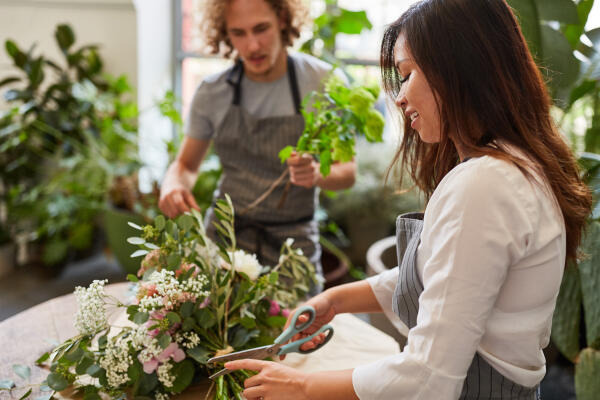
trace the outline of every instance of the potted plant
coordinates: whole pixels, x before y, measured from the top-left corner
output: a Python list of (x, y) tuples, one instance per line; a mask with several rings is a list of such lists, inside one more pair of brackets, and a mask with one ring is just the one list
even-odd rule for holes
[(3, 94), (11, 109), (0, 117), (0, 146), (2, 153), (0, 160), (5, 168), (2, 177), (11, 209), (11, 223), (16, 233), (25, 233), (41, 250), (33, 252), (44, 265), (63, 265), (68, 258), (90, 247), (97, 231), (97, 216), (102, 207), (105, 194), (106, 178), (101, 171), (91, 168), (96, 161), (88, 157), (94, 153), (86, 147), (94, 140), (102, 141), (111, 148), (116, 143), (107, 141), (112, 132), (127, 138), (129, 119), (135, 106), (122, 100), (124, 80), (108, 78), (102, 75), (102, 61), (94, 44), (74, 48), (75, 36), (69, 25), (59, 25), (55, 32), (55, 39), (64, 57), (63, 63), (56, 62), (34, 52), (34, 45), (27, 51), (21, 50), (13, 40), (6, 40), (5, 48), (19, 74), (3, 80), (0, 86), (11, 85)]

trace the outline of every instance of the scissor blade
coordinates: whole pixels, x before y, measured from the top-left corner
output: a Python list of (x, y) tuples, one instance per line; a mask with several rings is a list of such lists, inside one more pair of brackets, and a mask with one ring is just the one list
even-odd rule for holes
[(234, 371), (226, 369), (223, 369), (210, 376), (209, 375), (209, 379), (213, 380), (220, 376), (228, 374)]
[(214, 357), (208, 360), (207, 363), (218, 363), (242, 359), (257, 359), (261, 360), (265, 358), (275, 356), (279, 349), (280, 345), (268, 345), (264, 346), (255, 348), (232, 353), (228, 354), (222, 356)]

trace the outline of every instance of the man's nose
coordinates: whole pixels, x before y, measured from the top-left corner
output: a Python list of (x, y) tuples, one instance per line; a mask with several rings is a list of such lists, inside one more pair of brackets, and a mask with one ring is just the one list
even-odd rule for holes
[(250, 34), (248, 38), (248, 51), (252, 53), (257, 51), (260, 50), (260, 43), (256, 35)]

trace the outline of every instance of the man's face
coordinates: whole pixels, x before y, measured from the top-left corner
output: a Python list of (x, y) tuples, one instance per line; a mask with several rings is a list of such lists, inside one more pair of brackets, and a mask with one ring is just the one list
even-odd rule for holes
[(285, 61), (281, 36), (283, 24), (272, 8), (263, 0), (232, 0), (226, 8), (225, 16), (228, 35), (233, 46), (238, 52), (244, 63), (245, 73), (252, 79), (260, 81), (269, 81), (276, 70), (277, 72)]

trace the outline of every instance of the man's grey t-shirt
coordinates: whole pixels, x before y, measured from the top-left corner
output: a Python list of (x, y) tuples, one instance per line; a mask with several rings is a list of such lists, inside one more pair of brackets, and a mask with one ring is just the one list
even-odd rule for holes
[[(233, 88), (227, 81), (227, 76), (231, 68), (222, 72), (208, 76), (198, 87), (194, 96), (190, 110), (186, 134), (194, 139), (207, 140), (212, 139), (222, 122), (232, 103), (233, 97)], [(260, 82), (252, 81), (244, 75), (241, 84), (241, 106), (250, 114), (257, 118), (294, 115), (295, 110), (287, 72), (280, 78), (271, 82)], [(299, 87), (301, 100), (312, 91), (322, 89), (322, 81), (331, 70), (332, 66), (312, 56), (302, 53), (289, 53), (293, 60)]]

